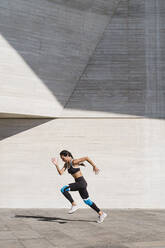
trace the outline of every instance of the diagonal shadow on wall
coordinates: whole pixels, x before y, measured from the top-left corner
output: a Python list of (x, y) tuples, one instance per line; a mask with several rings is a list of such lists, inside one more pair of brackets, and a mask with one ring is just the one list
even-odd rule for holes
[[(1, 2), (0, 7), (0, 28), (1, 34), (10, 46), (4, 44), (5, 42), (1, 44), (3, 55), (1, 59), (3, 67), (2, 76), (5, 87), (2, 88), (2, 93), (9, 98), (19, 94), (19, 100), (23, 101), (22, 97), (26, 96), (26, 100), (32, 105), (29, 107), (30, 111), (24, 110), (24, 106), (14, 113), (27, 114), (25, 113), (54, 117), (58, 116), (61, 109), (66, 103), (86, 65), (102, 34), (105, 27), (108, 23), (117, 5), (117, 0), (105, 1), (105, 9), (101, 5), (102, 1), (88, 0), (85, 4), (80, 1), (73, 1), (78, 4), (73, 6), (68, 6), (69, 1), (46, 1), (48, 0), (26, 1), (15, 0), (11, 1)], [(11, 48), (15, 49), (15, 53), (11, 59)], [(38, 109), (34, 112), (37, 100), (39, 102)], [(45, 112), (42, 111), (42, 106), (45, 106)], [(13, 74), (6, 73), (11, 70)], [(52, 100), (52, 94), (55, 96)]]
[(35, 127), (38, 126), (42, 125), (51, 120), (52, 119), (34, 119), (36, 118), (30, 119), (23, 119), (23, 121), (21, 121), (22, 117), (19, 122), (18, 119), (13, 119), (6, 118), (8, 119), (0, 119), (0, 140), (2, 140), (17, 134)]
[[(64, 109), (60, 115), (65, 116), (80, 116), (83, 110), (83, 116), (90, 115), (90, 111), (103, 112), (106, 116), (129, 115), (134, 115), (155, 118), (164, 118), (164, 87), (163, 80), (164, 72), (162, 67), (163, 59), (161, 52), (163, 48), (162, 23), (164, 16), (162, 11), (163, 7), (162, 2), (158, 0), (151, 0), (131, 1), (125, 0), (121, 1), (115, 13), (114, 12), (116, 5), (113, 1), (101, 1), (89, 0), (84, 3), (78, 0), (73, 2), (69, 1), (56, 0), (52, 1), (25, 1), (15, 0), (11, 2), (9, 1), (1, 2), (0, 8), (1, 14), (1, 20), (0, 29), (3, 36), (18, 53), (37, 76), (51, 92)], [(44, 92), (39, 92), (38, 96), (45, 100)], [(24, 80), (28, 82), (29, 79), (25, 77)], [(109, 20), (113, 14), (113, 20)], [(99, 112), (95, 114), (99, 117)]]

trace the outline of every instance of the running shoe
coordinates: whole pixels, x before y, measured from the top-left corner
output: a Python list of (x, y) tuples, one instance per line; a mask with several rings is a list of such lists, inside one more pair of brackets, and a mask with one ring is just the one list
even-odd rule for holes
[(107, 215), (104, 211), (102, 215), (99, 215), (99, 219), (98, 219), (97, 223), (100, 223), (98, 224), (102, 223), (107, 216)]
[(77, 205), (73, 205), (75, 206), (72, 206), (68, 213), (71, 214), (75, 212), (79, 207)]

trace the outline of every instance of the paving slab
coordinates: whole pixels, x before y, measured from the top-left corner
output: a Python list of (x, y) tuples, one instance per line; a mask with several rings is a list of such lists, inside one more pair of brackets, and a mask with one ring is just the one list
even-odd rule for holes
[(164, 241), (160, 241), (148, 242), (140, 242), (129, 244), (128, 243), (128, 247), (135, 248), (164, 248), (165, 246), (165, 239)]
[(23, 243), (22, 245), (19, 241), (15, 240), (0, 240), (0, 247), (5, 248), (11, 248), (9, 247), (14, 248), (24, 248)]
[[(7, 248), (52, 248), (56, 247), (61, 248), (69, 247), (92, 248), (158, 248), (165, 248), (165, 210), (121, 209), (103, 209), (108, 215), (103, 224), (98, 224), (97, 221), (98, 215), (90, 209), (80, 209), (73, 214), (68, 215), (68, 209), (0, 209), (0, 219), (3, 219), (3, 226), (5, 226), (9, 229), (0, 231), (0, 247)], [(21, 226), (23, 227), (21, 231)]]

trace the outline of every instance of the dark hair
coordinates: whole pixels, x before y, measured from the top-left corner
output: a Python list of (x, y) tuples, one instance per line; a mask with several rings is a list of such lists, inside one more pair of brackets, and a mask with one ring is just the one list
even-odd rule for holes
[[(62, 150), (60, 153), (60, 157), (61, 156), (63, 155), (64, 157), (69, 156), (73, 158), (73, 156), (70, 152), (66, 150)], [(78, 165), (85, 166), (85, 164), (83, 163), (81, 163)]]
[(60, 152), (60, 156), (62, 156), (62, 155), (66, 157), (67, 156), (69, 156), (73, 158), (72, 154), (68, 151), (67, 150), (63, 150)]

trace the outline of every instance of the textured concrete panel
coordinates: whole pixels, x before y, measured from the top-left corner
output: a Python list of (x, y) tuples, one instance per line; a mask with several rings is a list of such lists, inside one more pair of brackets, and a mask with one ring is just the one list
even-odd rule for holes
[[(87, 167), (80, 167), (88, 183), (88, 189), (90, 197), (101, 207), (110, 208), (165, 208), (165, 199), (164, 194), (165, 182), (164, 177), (165, 169), (164, 165), (165, 127), (163, 120), (125, 119), (58, 119), (50, 121), (41, 125), (19, 133), (23, 126), (26, 130), (27, 123), (35, 124), (35, 120), (22, 120), (24, 119), (13, 120), (1, 119), (0, 125), (2, 138), (11, 135), (11, 130), (14, 130), (15, 135), (2, 140), (0, 146), (1, 155), (0, 160), (0, 207), (47, 207), (58, 208), (71, 206), (70, 204), (63, 196), (60, 191), (61, 187), (75, 180), (66, 172), (63, 176), (58, 175), (56, 169), (50, 161), (51, 157), (55, 156), (59, 156), (59, 152), (64, 149), (70, 150), (75, 158), (78, 157), (89, 156), (96, 164), (100, 169), (100, 174), (96, 175), (94, 174), (91, 166), (86, 162)], [(77, 192), (72, 192), (72, 195), (81, 207), (85, 207), (82, 200)], [(59, 158), (59, 162), (60, 168), (63, 164)]]
[(165, 7), (163, 0), (115, 0), (89, 0), (84, 2), (79, 0), (69, 1), (56, 0), (26, 1), (15, 0), (11, 1), (0, 1), (0, 31), (2, 36), (0, 40), (1, 57), (0, 62), (1, 91), (0, 95), (1, 99), (0, 111), (4, 117), (6, 113), (13, 114), (13, 118), (17, 114), (28, 115), (49, 116), (54, 117), (59, 116), (80, 117), (99, 116), (119, 116), (142, 116), (154, 118), (165, 118), (164, 59), (164, 24), (165, 18), (164, 11)]
[(164, 118), (165, 114), (164, 73), (164, 22), (165, 18), (164, 11), (165, 9), (164, 2), (160, 0), (130, 0), (132, 1), (124, 0), (120, 3), (111, 21), (105, 30), (100, 41), (87, 65), (86, 69), (82, 75), (63, 112), (63, 116), (121, 116), (143, 116), (155, 118), (160, 117)]
[(75, 85), (88, 61), (89, 57), (93, 51), (116, 7), (119, 0), (89, 0), (84, 3), (78, 0), (74, 1), (45, 0), (27, 1), (18, 0), (8, 1), (4, 0), (0, 2), (0, 49), (1, 53), (0, 64), (0, 78), (1, 82), (0, 91), (0, 112), (4, 115), (7, 113), (12, 114), (33, 115), (54, 117), (58, 116), (73, 90)]

